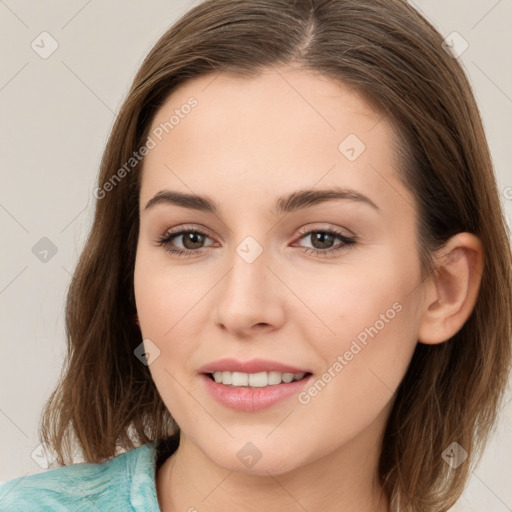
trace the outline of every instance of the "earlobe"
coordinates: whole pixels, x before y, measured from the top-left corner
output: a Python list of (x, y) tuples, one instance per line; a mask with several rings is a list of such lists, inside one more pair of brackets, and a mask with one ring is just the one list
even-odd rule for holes
[(437, 344), (448, 340), (459, 331), (470, 316), (476, 303), (480, 286), (484, 262), (483, 247), (478, 237), (469, 233), (459, 233), (448, 240), (446, 244), (434, 254), (435, 276), (427, 283), (422, 315), (418, 335), (418, 341), (425, 344)]

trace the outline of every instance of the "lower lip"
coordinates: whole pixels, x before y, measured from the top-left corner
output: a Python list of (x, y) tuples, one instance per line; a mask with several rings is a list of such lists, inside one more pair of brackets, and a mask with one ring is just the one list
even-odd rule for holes
[(229, 408), (240, 411), (251, 412), (259, 411), (270, 407), (296, 394), (308, 383), (312, 376), (312, 374), (298, 381), (294, 381), (290, 383), (283, 383), (276, 385), (267, 386), (262, 388), (238, 387), (229, 386), (218, 383), (213, 380), (206, 374), (201, 375), (209, 392), (216, 401)]

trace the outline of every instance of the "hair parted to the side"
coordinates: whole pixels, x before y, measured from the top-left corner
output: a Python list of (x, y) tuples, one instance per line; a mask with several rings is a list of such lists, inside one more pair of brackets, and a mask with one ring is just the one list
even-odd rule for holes
[[(294, 64), (348, 84), (379, 108), (396, 127), (402, 165), (398, 171), (404, 183), (414, 194), (418, 211), (418, 247), (425, 279), (433, 275), (432, 253), (457, 232), (472, 232), (482, 240), (485, 262), (477, 305), (465, 325), (450, 341), (434, 346), (418, 344), (406, 375), (399, 388), (383, 440), (379, 476), (391, 500), (392, 510), (447, 511), (460, 496), (471, 468), (469, 462), (452, 471), (440, 455), (454, 440), (462, 446), (475, 464), (494, 425), (510, 369), (512, 328), (512, 256), (488, 147), (474, 96), (460, 64), (442, 48), (442, 36), (404, 0), (209, 0), (194, 7), (163, 35), (144, 61), (115, 122), (102, 160), (98, 186), (102, 187), (144, 142), (154, 115), (173, 89), (190, 78), (224, 71), (252, 77), (267, 66)], [(138, 230), (140, 163), (97, 203), (94, 222), (68, 291), (66, 314), (68, 351), (61, 381), (44, 408), (40, 430), (41, 440), (56, 451), (59, 464), (71, 463), (73, 450), (78, 446), (87, 462), (98, 462), (114, 456), (117, 448), (127, 449), (178, 433), (178, 428), (161, 400), (148, 369), (133, 354), (142, 339), (133, 319), (135, 311), (133, 276)]]

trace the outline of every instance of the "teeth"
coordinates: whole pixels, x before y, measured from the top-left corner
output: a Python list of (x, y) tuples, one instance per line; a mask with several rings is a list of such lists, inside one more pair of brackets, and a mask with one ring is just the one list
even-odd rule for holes
[(250, 387), (263, 387), (267, 386), (268, 382), (267, 373), (265, 372), (259, 372), (261, 373), (248, 374), (248, 383)]
[(248, 385), (249, 375), (246, 373), (237, 372), (233, 372), (231, 375), (231, 385), (236, 386), (246, 386)]
[(250, 373), (221, 371), (213, 372), (213, 375), (215, 382), (236, 387), (248, 386), (253, 387), (265, 387), (271, 385), (277, 385), (283, 383), (288, 383), (302, 379), (306, 373), (282, 373), (273, 371), (269, 372)]
[(272, 371), (267, 374), (268, 378), (268, 385), (276, 385), (281, 383), (281, 378), (282, 374), (278, 372)]

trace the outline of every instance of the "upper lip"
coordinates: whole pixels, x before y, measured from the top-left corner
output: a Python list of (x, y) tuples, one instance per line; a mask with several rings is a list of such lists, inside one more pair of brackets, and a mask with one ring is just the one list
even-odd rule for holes
[(274, 371), (282, 373), (309, 373), (308, 370), (299, 368), (278, 362), (269, 360), (259, 359), (254, 359), (246, 361), (240, 361), (229, 358), (224, 358), (207, 364), (200, 368), (199, 373), (213, 373), (219, 371), (223, 371), (249, 373), (269, 372)]

